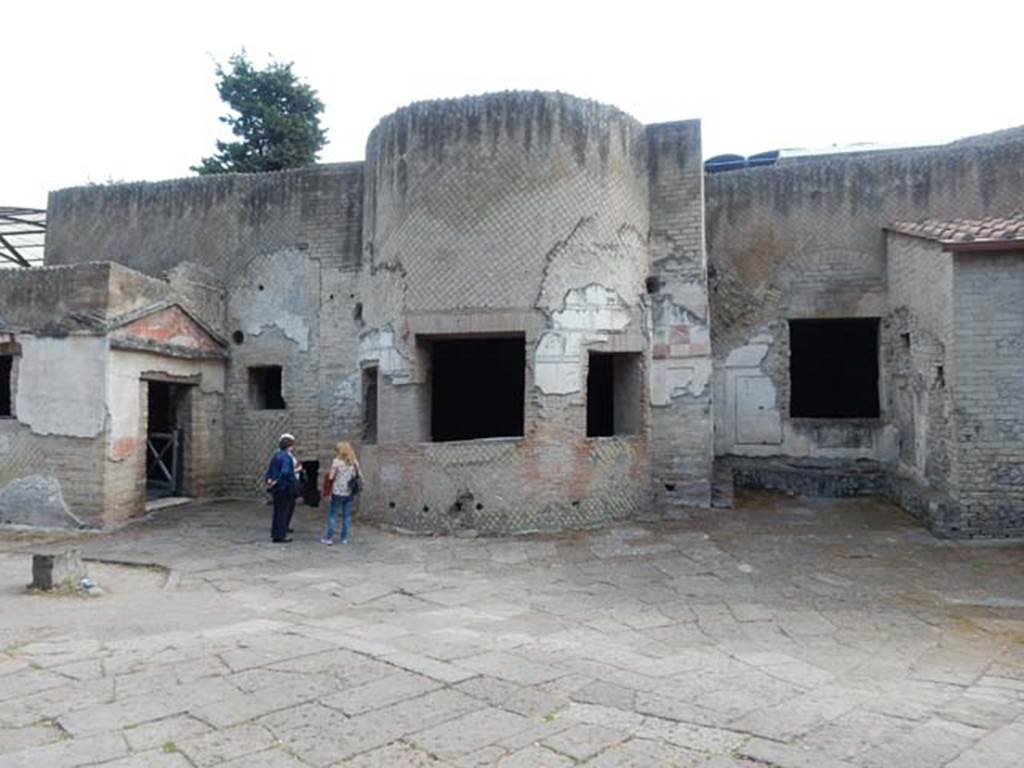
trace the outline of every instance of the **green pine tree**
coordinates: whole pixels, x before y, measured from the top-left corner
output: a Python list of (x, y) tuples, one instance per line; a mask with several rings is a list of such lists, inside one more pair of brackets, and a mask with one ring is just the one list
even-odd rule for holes
[(325, 108), (314, 89), (299, 80), (292, 70), (293, 63), (272, 62), (260, 71), (254, 67), (243, 51), (229, 58), (229, 69), (217, 64), (217, 89), (221, 98), (234, 112), (220, 118), (240, 140), (230, 142), (216, 141), (217, 153), (191, 169), (202, 175), (235, 172), (251, 173), (307, 166), (316, 163), (318, 153), (326, 142), (326, 130), (320, 127), (320, 115)]

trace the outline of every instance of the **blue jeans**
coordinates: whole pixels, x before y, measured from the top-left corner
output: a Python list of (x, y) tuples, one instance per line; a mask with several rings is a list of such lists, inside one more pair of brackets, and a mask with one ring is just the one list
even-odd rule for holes
[(349, 495), (345, 496), (332, 495), (328, 515), (328, 524), (326, 536), (327, 539), (333, 539), (336, 526), (339, 506), (342, 508), (343, 514), (341, 534), (341, 541), (348, 540), (349, 534), (353, 496)]

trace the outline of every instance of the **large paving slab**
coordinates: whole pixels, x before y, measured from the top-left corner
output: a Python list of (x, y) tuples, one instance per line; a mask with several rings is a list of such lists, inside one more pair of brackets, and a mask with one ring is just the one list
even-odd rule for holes
[[(493, 766), (691, 766), (695, 768), (933, 766), (1002, 768), (1024, 764), (1024, 550), (1022, 542), (951, 542), (934, 539), (901, 511), (875, 500), (815, 500), (740, 492), (735, 510), (693, 511), (671, 524), (620, 524), (603, 530), (504, 539), (401, 536), (357, 524), (349, 546), (320, 546), (321, 510), (299, 508), (292, 545), (267, 542), (268, 510), (258, 503), (232, 502), (189, 505), (109, 533), (0, 531), (0, 766), (270, 768)], [(32, 551), (64, 542), (79, 548), (106, 594), (99, 598), (27, 593)]]

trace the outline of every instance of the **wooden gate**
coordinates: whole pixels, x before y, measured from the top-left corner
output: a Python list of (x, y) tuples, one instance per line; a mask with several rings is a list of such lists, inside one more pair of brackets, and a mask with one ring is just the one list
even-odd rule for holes
[(169, 433), (149, 433), (147, 440), (147, 470), (146, 475), (149, 486), (163, 489), (172, 494), (176, 492), (179, 486), (178, 475), (180, 466), (179, 459), (180, 429)]

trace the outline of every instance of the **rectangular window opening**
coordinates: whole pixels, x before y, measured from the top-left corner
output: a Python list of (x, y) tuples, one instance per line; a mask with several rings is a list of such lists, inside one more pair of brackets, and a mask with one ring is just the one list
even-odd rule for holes
[(282, 366), (261, 366), (248, 368), (250, 406), (256, 410), (282, 410), (287, 407), (282, 393)]
[(378, 414), (378, 367), (371, 367), (363, 370), (362, 375), (363, 410), (363, 444), (377, 444)]
[(587, 382), (587, 437), (640, 434), (641, 429), (641, 394), (642, 390), (641, 355), (637, 353), (604, 353), (591, 351), (589, 355)]
[(525, 336), (519, 335), (503, 337), (443, 339), (428, 340), (430, 359), (431, 439), (436, 442), (502, 437), (521, 437), (524, 433), (525, 358)]
[(790, 342), (791, 416), (809, 418), (876, 418), (880, 415), (878, 342), (879, 318), (860, 319), (789, 320)]
[(13, 416), (13, 361), (14, 359), (12, 355), (0, 355), (0, 418), (8, 418)]

